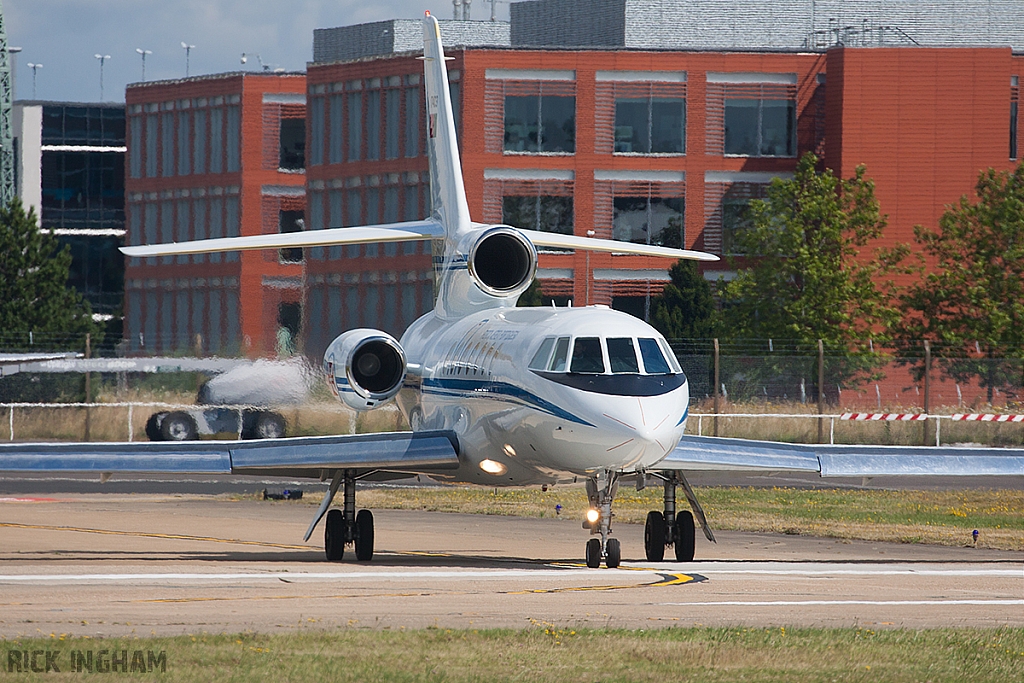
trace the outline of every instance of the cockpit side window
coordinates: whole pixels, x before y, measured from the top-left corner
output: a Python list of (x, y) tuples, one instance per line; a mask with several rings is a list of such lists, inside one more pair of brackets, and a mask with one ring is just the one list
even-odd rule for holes
[(570, 372), (574, 373), (597, 374), (604, 373), (604, 364), (600, 339), (596, 337), (581, 337), (576, 339), (573, 350)]
[(647, 374), (671, 374), (671, 369), (664, 357), (656, 339), (652, 338), (640, 338), (638, 341), (645, 369)]
[(548, 371), (563, 372), (566, 370), (566, 363), (568, 354), (569, 342), (569, 337), (562, 337), (557, 339), (554, 352), (548, 367)]
[(529, 365), (529, 369), (538, 370), (547, 370), (548, 364), (555, 341), (555, 337), (547, 337), (542, 343)]
[(680, 374), (683, 372), (681, 367), (673, 351), (665, 339), (659, 339), (659, 343), (666, 358), (667, 358), (673, 373)]
[(632, 338), (608, 338), (607, 343), (609, 362), (612, 373), (639, 373), (639, 366)]

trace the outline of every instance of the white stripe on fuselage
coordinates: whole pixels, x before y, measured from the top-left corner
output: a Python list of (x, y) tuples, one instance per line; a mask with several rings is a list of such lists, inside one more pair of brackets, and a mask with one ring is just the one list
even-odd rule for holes
[(542, 377), (527, 367), (544, 337), (660, 337), (652, 327), (630, 315), (600, 307), (579, 308), (505, 308), (484, 312), (454, 321), (444, 321), (430, 313), (412, 325), (401, 340), (411, 365), (420, 367), (420, 377), (399, 395), (398, 402), (414, 429), (452, 429), (458, 434), (465, 467), (455, 476), (485, 483), (496, 481), (495, 475), (485, 475), (476, 465), (486, 457), (509, 467), (500, 480), (524, 483), (555, 481), (604, 469), (629, 470), (654, 465), (675, 447), (683, 432), (688, 401), (687, 384), (657, 396), (613, 395), (581, 390)]

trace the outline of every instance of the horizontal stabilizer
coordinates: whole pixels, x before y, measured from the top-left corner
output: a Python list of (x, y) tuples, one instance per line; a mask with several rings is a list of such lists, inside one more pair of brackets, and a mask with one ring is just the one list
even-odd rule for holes
[(743, 471), (754, 472), (787, 471), (819, 472), (822, 477), (929, 476), (1024, 476), (1024, 449), (857, 445), (811, 445), (712, 437), (684, 436), (679, 445), (653, 469), (691, 471)]
[(407, 471), (412, 472), (444, 470), (458, 468), (457, 442), (453, 433), (440, 431), (414, 433), (404, 432), (244, 441), (78, 443), (20, 443), (0, 444), (0, 472), (62, 472), (237, 473), (252, 474), (286, 472), (291, 476), (319, 477), (323, 470), (341, 469)]
[(251, 250), (327, 246), (365, 243), (410, 241), (431, 239), (445, 235), (443, 227), (434, 221), (411, 221), (402, 223), (308, 231), (239, 237), (218, 238), (172, 243), (120, 247), (123, 254), (132, 257), (148, 257)]
[(647, 245), (613, 240), (528, 230), (519, 230), (537, 247), (559, 248), (662, 257), (702, 261), (718, 261), (719, 257), (713, 254), (697, 251), (677, 249), (653, 245)]

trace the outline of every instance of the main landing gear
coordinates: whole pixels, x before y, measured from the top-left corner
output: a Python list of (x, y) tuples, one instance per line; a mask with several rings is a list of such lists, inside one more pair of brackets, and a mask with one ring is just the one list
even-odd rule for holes
[(586, 481), (586, 488), (591, 507), (583, 524), (584, 528), (589, 528), (592, 535), (600, 534), (601, 539), (591, 538), (586, 545), (586, 563), (589, 568), (598, 568), (603, 558), (608, 569), (619, 567), (621, 560), (621, 547), (618, 539), (610, 538), (612, 513), (611, 506), (618, 487), (618, 474), (614, 472), (604, 471), (597, 476)]
[(355, 498), (355, 486), (356, 478), (354, 470), (344, 470), (336, 473), (319, 512), (306, 535), (307, 541), (319, 519), (329, 507), (340, 485), (343, 484), (343, 510), (333, 509), (327, 511), (324, 538), (325, 555), (328, 561), (339, 561), (343, 559), (346, 545), (354, 544), (356, 559), (363, 562), (372, 560), (374, 548), (374, 526), (372, 513), (364, 508), (356, 513)]
[(686, 496), (692, 509), (696, 512), (704, 532), (709, 541), (715, 542), (715, 538), (708, 525), (703, 511), (684, 476), (677, 472), (668, 472), (657, 475), (664, 479), (664, 511), (650, 511), (647, 516), (644, 537), (645, 554), (648, 561), (655, 562), (663, 561), (666, 547), (673, 546), (676, 562), (689, 562), (693, 560), (695, 551), (695, 534), (694, 515), (689, 510), (676, 512), (676, 484), (682, 485)]

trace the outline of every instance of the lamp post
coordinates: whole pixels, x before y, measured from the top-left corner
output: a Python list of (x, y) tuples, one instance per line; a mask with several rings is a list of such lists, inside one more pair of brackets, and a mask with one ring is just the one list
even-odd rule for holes
[(11, 98), (13, 102), (16, 98), (15, 93), (16, 62), (16, 55), (21, 52), (23, 47), (12, 46), (7, 48), (8, 53), (10, 57), (11, 77)]
[(100, 102), (104, 102), (104, 82), (103, 80), (104, 64), (106, 60), (112, 57), (109, 55), (95, 54), (94, 57), (99, 60), (100, 68)]
[(153, 53), (149, 50), (145, 50), (141, 48), (136, 48), (136, 52), (141, 55), (142, 65), (142, 82), (146, 81), (145, 69), (146, 61), (146, 56)]
[(36, 74), (37, 70), (43, 68), (43, 64), (33, 63), (29, 62), (27, 65), (32, 71), (32, 99), (35, 100), (36, 98)]
[(181, 41), (181, 47), (186, 51), (186, 79), (190, 74), (190, 51), (196, 47), (195, 45), (191, 45), (186, 43), (187, 42)]

